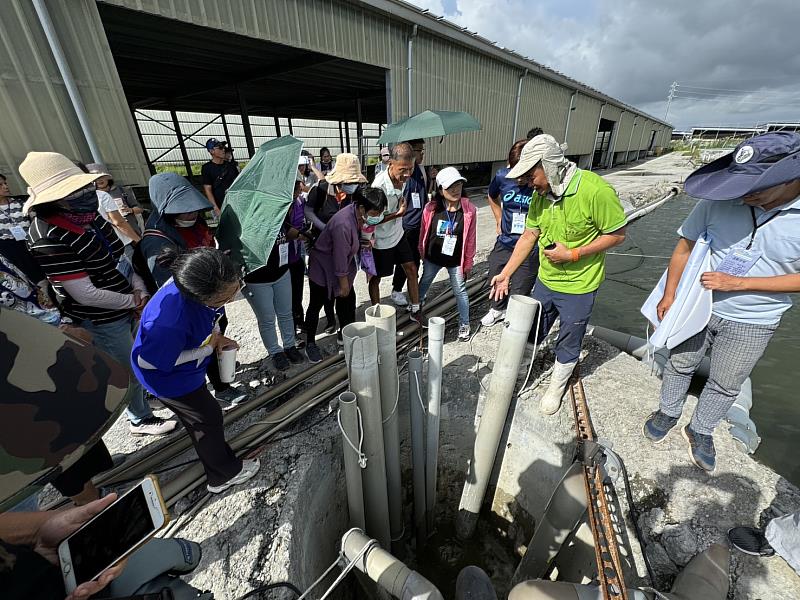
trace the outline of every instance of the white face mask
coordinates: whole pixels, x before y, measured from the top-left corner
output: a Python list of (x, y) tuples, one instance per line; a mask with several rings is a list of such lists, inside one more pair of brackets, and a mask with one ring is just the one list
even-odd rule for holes
[(197, 219), (196, 217), (195, 219), (189, 220), (185, 220), (175, 219), (175, 225), (180, 228), (186, 228), (191, 227), (196, 223)]

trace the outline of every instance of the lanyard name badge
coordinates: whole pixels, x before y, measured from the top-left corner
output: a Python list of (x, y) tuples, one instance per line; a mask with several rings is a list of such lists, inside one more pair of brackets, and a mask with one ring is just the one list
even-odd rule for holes
[(749, 242), (745, 248), (734, 248), (729, 253), (717, 267), (717, 271), (740, 277), (745, 276), (763, 254), (762, 250), (756, 250), (752, 249), (756, 234), (759, 229), (778, 216), (780, 212), (776, 213), (761, 223), (758, 223), (755, 210), (751, 205), (750, 209), (753, 222), (753, 228), (751, 233)]
[(281, 236), (278, 242), (279, 264), (278, 266), (281, 267), (288, 265), (289, 255), (289, 244), (285, 237), (286, 236)]
[(416, 192), (412, 192), (411, 196), (412, 198), (412, 208), (417, 209), (421, 208), (421, 198), (420, 193)]
[(19, 225), (15, 225), (10, 228), (11, 234), (16, 241), (24, 241), (26, 238), (26, 233), (23, 227)]
[(520, 212), (514, 212), (512, 215), (512, 219), (511, 234), (520, 234), (524, 233), (526, 217), (526, 213)]
[(457, 215), (455, 215), (453, 220), (451, 220), (449, 211), (445, 211), (447, 218), (447, 222), (444, 239), (442, 246), (442, 254), (449, 256), (453, 256), (457, 241), (457, 235), (455, 235), (457, 223)]

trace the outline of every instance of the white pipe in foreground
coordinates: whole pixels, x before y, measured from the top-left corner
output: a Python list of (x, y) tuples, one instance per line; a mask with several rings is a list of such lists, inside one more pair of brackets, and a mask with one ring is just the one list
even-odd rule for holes
[(366, 309), (365, 322), (375, 327), (377, 336), (382, 417), (391, 537), (393, 542), (399, 540), (403, 535), (402, 488), (400, 453), (399, 412), (399, 388), (396, 343), (396, 309), (391, 306), (379, 304)]
[(361, 468), (359, 463), (361, 457), (359, 446), (361, 442), (362, 430), (356, 395), (351, 392), (344, 392), (339, 395), (339, 420), (343, 437), (342, 441), (347, 495), (350, 524), (353, 527), (365, 528), (365, 517)]
[(427, 535), (425, 511), (426, 507), (425, 470), (425, 410), (422, 402), (422, 388), (423, 384), (422, 369), (423, 354), (419, 351), (415, 350), (408, 353), (408, 373), (409, 405), (411, 420), (412, 459), (413, 475), (413, 494), (414, 504), (413, 519), (415, 530), (417, 549), (421, 549), (425, 543)]
[(361, 413), (364, 435), (363, 451), (367, 461), (366, 468), (362, 469), (362, 479), (364, 491), (366, 529), (387, 547), (391, 542), (382, 419), (379, 376), (377, 359), (378, 355), (377, 336), (374, 326), (361, 322), (347, 325), (342, 330), (342, 334), (350, 382), (350, 391), (356, 394), (358, 407)]
[(455, 532), (462, 539), (470, 538), (474, 534), (480, 510), (486, 491), (507, 417), (527, 341), (536, 313), (540, 308), (539, 302), (527, 296), (513, 295), (509, 299), (504, 327), (500, 340), (484, 407), (477, 432), (472, 460), (469, 468), (460, 503)]
[[(376, 544), (376, 540), (371, 539), (361, 531), (357, 529), (352, 529), (343, 536), (341, 544), (342, 554), (349, 563), (355, 561), (355, 567), (375, 582), (395, 598), (405, 600), (443, 600), (441, 593), (433, 584), (418, 573), (409, 569), (405, 564)], [(372, 543), (372, 548), (364, 549)], [(357, 558), (363, 551), (363, 555)]]
[(430, 317), (428, 325), (428, 339), (427, 404), (428, 413), (427, 418), (426, 443), (426, 524), (429, 534), (434, 528), (434, 517), (438, 468), (438, 458), (440, 423), (441, 386), (443, 362), (443, 349), (445, 329), (445, 320), (441, 317)]

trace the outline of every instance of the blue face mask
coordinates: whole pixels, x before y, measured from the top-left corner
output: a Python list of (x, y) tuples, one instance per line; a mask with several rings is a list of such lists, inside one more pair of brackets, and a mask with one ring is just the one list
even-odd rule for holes
[(343, 184), (341, 185), (341, 189), (347, 194), (352, 194), (358, 189), (359, 185), (358, 183), (349, 183), (347, 184)]
[(365, 220), (366, 224), (373, 226), (379, 224), (384, 220), (384, 216), (382, 215), (374, 216), (366, 215)]

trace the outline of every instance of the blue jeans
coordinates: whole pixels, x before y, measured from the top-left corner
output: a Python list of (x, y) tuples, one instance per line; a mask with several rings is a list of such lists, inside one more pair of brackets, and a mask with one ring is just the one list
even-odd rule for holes
[[(292, 310), (292, 295), (291, 276), (289, 270), (277, 280), (271, 283), (247, 283), (245, 293), (246, 298), (256, 316), (262, 341), (270, 356), (275, 356), (286, 348), (295, 346), (295, 339), (294, 322)], [(276, 316), (283, 343), (283, 347), (279, 344), (275, 324)]]
[(419, 296), (421, 301), (423, 301), (430, 286), (438, 273), (441, 269), (446, 268), (449, 275), (452, 290), (456, 299), (459, 315), (460, 325), (469, 324), (469, 300), (466, 288), (464, 277), (460, 266), (447, 268), (435, 264), (427, 259), (423, 260), (423, 271), (419, 286)]
[(132, 315), (116, 321), (103, 324), (95, 324), (90, 321), (84, 321), (79, 325), (88, 330), (93, 336), (94, 345), (108, 354), (128, 370), (131, 381), (132, 400), (124, 413), (132, 424), (138, 424), (143, 420), (150, 418), (153, 414), (148, 404), (144, 399), (143, 388), (132, 372), (130, 363), (133, 340), (132, 334), (134, 322)]
[[(553, 291), (541, 282), (537, 280), (531, 296), (541, 303), (542, 313), (539, 323), (538, 342), (541, 343), (549, 332), (556, 319), (560, 318), (560, 326), (555, 347), (555, 354), (559, 363), (567, 364), (575, 361), (579, 358), (582, 342), (593, 307), (597, 291), (580, 294), (571, 294)], [(534, 332), (532, 328), (528, 341), (533, 341)]]

